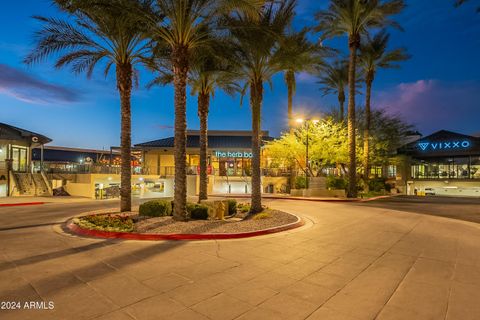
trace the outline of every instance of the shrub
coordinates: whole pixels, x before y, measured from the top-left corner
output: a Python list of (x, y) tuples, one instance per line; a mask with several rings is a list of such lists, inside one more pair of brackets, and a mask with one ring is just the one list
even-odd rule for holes
[(347, 181), (345, 178), (341, 177), (332, 176), (328, 176), (326, 180), (326, 185), (328, 189), (339, 190), (345, 190), (347, 186)]
[(78, 222), (77, 224), (82, 227), (90, 229), (119, 232), (132, 232), (134, 229), (134, 225), (133, 221), (129, 216), (117, 215), (109, 215), (92, 215), (79, 218)]
[(264, 212), (256, 214), (253, 218), (253, 220), (259, 220), (271, 218), (271, 215), (267, 212)]
[(237, 201), (233, 199), (229, 199), (228, 202), (228, 211), (229, 215), (232, 215), (236, 213), (237, 211)]
[(172, 205), (171, 201), (167, 200), (154, 200), (143, 203), (139, 208), (139, 215), (143, 216), (156, 217), (168, 216), (172, 215)]
[(297, 176), (295, 179), (295, 189), (305, 189), (306, 187), (306, 177), (304, 176)]
[(250, 204), (239, 204), (238, 207), (238, 209), (241, 211), (239, 212), (246, 213), (250, 211)]
[(368, 181), (369, 189), (372, 192), (380, 192), (388, 189), (387, 188), (386, 180), (382, 178), (376, 178)]
[(197, 220), (207, 220), (209, 216), (208, 213), (208, 206), (200, 204), (196, 204), (188, 203), (187, 206), (187, 211), (192, 219)]

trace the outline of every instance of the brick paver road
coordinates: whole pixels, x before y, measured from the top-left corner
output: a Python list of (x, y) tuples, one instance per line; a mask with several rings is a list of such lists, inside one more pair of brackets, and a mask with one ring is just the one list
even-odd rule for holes
[(267, 205), (298, 214), (308, 222), (305, 227), (286, 233), (246, 240), (195, 242), (139, 242), (87, 239), (63, 234), (56, 223), (87, 208), (90, 204), (46, 205), (41, 207), (0, 209), (0, 301), (42, 301), (54, 303), (54, 310), (0, 310), (0, 319), (114, 319), (196, 319), (228, 320), (233, 319), (358, 319), (480, 319), (480, 227), (476, 224), (431, 216), (396, 212), (390, 209), (357, 206), (350, 204), (274, 200)]

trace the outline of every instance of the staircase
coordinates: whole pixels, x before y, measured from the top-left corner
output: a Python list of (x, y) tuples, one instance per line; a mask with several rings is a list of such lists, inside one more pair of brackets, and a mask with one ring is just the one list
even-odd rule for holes
[(20, 195), (29, 196), (43, 196), (50, 195), (49, 189), (44, 179), (40, 173), (34, 173), (36, 174), (28, 173), (13, 173), (15, 185), (17, 190)]
[(36, 192), (35, 190), (37, 196), (46, 196), (50, 195), (49, 189), (44, 178), (43, 178), (41, 173), (33, 173), (35, 174), (31, 174), (36, 188)]

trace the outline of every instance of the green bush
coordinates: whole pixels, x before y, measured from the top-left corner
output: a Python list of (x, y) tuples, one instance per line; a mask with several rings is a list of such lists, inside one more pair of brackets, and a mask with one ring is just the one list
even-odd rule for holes
[(261, 220), (271, 218), (271, 214), (267, 212), (264, 212), (256, 214), (253, 218), (255, 220)]
[(368, 181), (369, 189), (369, 191), (374, 192), (380, 192), (388, 189), (387, 188), (386, 180), (382, 178), (376, 178)]
[(295, 189), (305, 189), (306, 187), (306, 177), (304, 176), (297, 176), (295, 179)]
[(237, 201), (233, 199), (229, 199), (228, 202), (228, 211), (229, 215), (232, 215), (236, 213), (237, 211)]
[(328, 189), (339, 190), (345, 190), (347, 187), (347, 181), (345, 178), (341, 177), (332, 176), (328, 176), (326, 180), (326, 185)]
[(250, 206), (251, 208), (250, 204), (244, 204), (240, 203), (242, 204), (238, 204), (238, 208), (242, 213), (246, 213), (250, 211)]
[(168, 216), (172, 215), (172, 205), (171, 201), (167, 200), (153, 200), (144, 203), (140, 205), (139, 210), (139, 215), (142, 216), (157, 217)]
[(98, 230), (118, 232), (132, 232), (134, 229), (134, 223), (132, 219), (128, 216), (118, 215), (109, 215), (92, 215), (79, 218), (77, 222), (78, 225), (84, 228)]
[(187, 212), (188, 212), (191, 219), (198, 220), (207, 220), (209, 216), (208, 213), (208, 206), (200, 204), (197, 204), (187, 203)]

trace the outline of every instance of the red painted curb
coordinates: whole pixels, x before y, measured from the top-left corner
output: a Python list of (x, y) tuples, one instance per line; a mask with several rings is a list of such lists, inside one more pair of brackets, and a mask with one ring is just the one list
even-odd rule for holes
[(134, 233), (114, 232), (86, 229), (80, 227), (71, 221), (68, 222), (66, 226), (72, 232), (80, 235), (87, 236), (97, 237), (101, 238), (133, 240), (158, 240), (156, 241), (165, 240), (210, 240), (233, 239), (247, 238), (270, 234), (276, 233), (289, 230), (300, 227), (304, 225), (304, 221), (299, 218), (297, 222), (287, 225), (279, 227), (256, 231), (232, 234), (175, 234), (156, 234)]
[(0, 204), (0, 207), (4, 207), (21, 206), (39, 205), (45, 204), (47, 202), (28, 202), (24, 203), (16, 203), (4, 204)]

